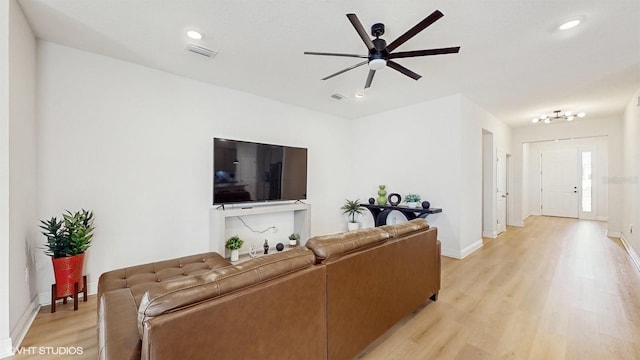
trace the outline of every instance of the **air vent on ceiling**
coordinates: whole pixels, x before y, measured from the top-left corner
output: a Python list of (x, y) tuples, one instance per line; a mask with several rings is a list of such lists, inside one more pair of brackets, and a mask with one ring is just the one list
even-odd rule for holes
[(217, 52), (211, 49), (198, 45), (191, 43), (187, 43), (186, 48), (186, 50), (190, 51), (197, 54), (212, 58), (217, 54)]
[(344, 96), (340, 94), (336, 93), (335, 93), (331, 95), (331, 97), (337, 100), (341, 100), (344, 99)]

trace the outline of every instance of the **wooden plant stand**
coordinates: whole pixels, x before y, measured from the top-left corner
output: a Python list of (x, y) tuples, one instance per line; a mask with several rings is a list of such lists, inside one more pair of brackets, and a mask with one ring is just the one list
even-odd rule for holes
[(56, 310), (56, 301), (63, 298), (63, 304), (67, 304), (67, 298), (72, 295), (74, 302), (74, 311), (78, 310), (78, 296), (81, 292), (83, 295), (83, 302), (87, 302), (87, 279), (86, 275), (83, 275), (82, 280), (83, 284), (82, 291), (79, 291), (79, 286), (78, 282), (74, 282), (74, 294), (68, 295), (61, 297), (56, 297), (56, 285), (55, 283), (51, 285), (51, 313), (54, 313)]

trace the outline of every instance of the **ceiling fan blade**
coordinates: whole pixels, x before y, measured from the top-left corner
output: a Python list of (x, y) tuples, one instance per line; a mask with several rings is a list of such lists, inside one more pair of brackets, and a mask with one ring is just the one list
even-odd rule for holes
[(347, 16), (349, 20), (369, 50), (370, 50), (374, 49), (374, 45), (368, 34), (365, 30), (363, 26), (356, 15), (354, 14), (347, 14)]
[(314, 52), (304, 52), (305, 55), (315, 55), (332, 56), (349, 57), (364, 58), (368, 58), (368, 56), (366, 55), (349, 54), (337, 53)]
[(393, 53), (389, 54), (389, 58), (393, 59), (396, 58), (403, 58), (424, 56), (439, 55), (445, 54), (458, 53), (460, 49), (459, 45), (458, 47), (452, 47), (435, 49), (421, 50), (410, 51)]
[(408, 69), (401, 65), (395, 62), (388, 60), (386, 65), (400, 72), (405, 75), (414, 79), (414, 80), (418, 80), (421, 76)]
[(326, 80), (336, 76), (353, 69), (360, 66), (368, 63), (368, 60), (366, 60), (362, 62), (347, 68), (328, 76), (322, 79), (322, 80)]
[(375, 70), (370, 70), (364, 87), (365, 89), (370, 87), (375, 74)]
[(395, 40), (387, 46), (387, 51), (391, 52), (393, 50), (404, 43), (411, 38), (432, 24), (439, 19), (444, 16), (438, 9), (424, 19)]

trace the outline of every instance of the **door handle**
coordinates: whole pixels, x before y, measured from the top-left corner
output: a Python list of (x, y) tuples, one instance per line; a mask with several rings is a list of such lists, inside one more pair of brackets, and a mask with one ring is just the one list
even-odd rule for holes
[(508, 196), (504, 195), (500, 195), (503, 197), (501, 198), (506, 198)]

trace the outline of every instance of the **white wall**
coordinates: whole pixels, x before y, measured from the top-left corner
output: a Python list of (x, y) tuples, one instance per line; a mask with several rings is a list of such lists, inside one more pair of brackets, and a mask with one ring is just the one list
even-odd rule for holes
[(443, 208), (443, 213), (430, 215), (428, 221), (438, 228), (444, 256), (462, 258), (482, 245), (482, 129), (487, 128), (497, 132), (500, 146), (509, 147), (509, 128), (503, 125), (493, 117), (461, 95), (454, 95), (354, 120), (352, 129), (353, 155), (351, 161), (353, 168), (351, 176), (354, 180), (351, 191), (352, 197), (358, 197), (363, 201), (376, 195), (379, 184), (385, 184), (389, 193), (398, 193), (404, 197), (407, 193), (418, 193), (434, 207)]
[[(539, 124), (535, 126), (513, 129), (513, 144), (514, 184), (512, 196), (514, 203), (514, 225), (522, 226), (522, 221), (529, 215), (528, 211), (536, 204), (529, 203), (527, 207), (522, 206), (528, 201), (524, 200), (528, 191), (523, 190), (523, 183), (527, 183), (530, 188), (536, 185), (531, 182), (531, 177), (536, 175), (524, 170), (525, 159), (523, 155), (523, 144), (528, 143), (553, 140), (557, 139), (584, 138), (606, 136), (608, 141), (607, 151), (608, 155), (608, 178), (602, 180), (606, 182), (612, 178), (618, 178), (622, 176), (622, 122), (620, 118), (590, 119), (588, 117), (570, 122), (562, 122), (558, 124)], [(607, 198), (608, 207), (606, 211), (608, 219), (608, 232), (613, 233), (620, 233), (622, 218), (622, 185), (609, 183)], [(528, 182), (523, 180), (524, 174), (529, 177)], [(530, 153), (529, 159), (533, 159)]]
[(528, 187), (523, 187), (523, 196), (528, 206), (525, 213), (529, 215), (541, 215), (541, 180), (540, 175), (541, 167), (540, 154), (546, 151), (561, 150), (571, 149), (576, 151), (588, 148), (594, 150), (592, 162), (593, 170), (592, 176), (593, 188), (593, 207), (595, 214), (595, 220), (608, 221), (608, 202), (608, 163), (609, 159), (608, 148), (608, 137), (602, 136), (600, 137), (595, 137), (576, 139), (569, 139), (554, 141), (537, 142), (528, 144), (530, 150), (527, 156), (523, 156), (523, 160), (527, 167), (526, 171), (534, 176), (529, 176), (528, 183)]
[[(345, 120), (255, 96), (191, 80), (121, 61), (45, 42), (39, 44), (38, 76), (39, 124), (39, 217), (44, 218), (61, 213), (63, 209), (94, 209), (96, 226), (94, 243), (87, 254), (86, 274), (93, 285), (102, 272), (124, 266), (209, 251), (209, 212), (212, 200), (212, 159), (213, 137), (220, 137), (308, 148), (308, 201), (311, 205), (311, 234), (318, 234), (341, 231), (343, 223), (339, 208), (347, 194), (349, 123)], [(49, 259), (39, 254), (39, 292), (47, 292), (53, 276)]]
[[(638, 255), (640, 251), (640, 155), (640, 120), (640, 88), (634, 95), (627, 106), (624, 115), (623, 123), (624, 145), (624, 158), (623, 162), (624, 172), (624, 176), (617, 181), (623, 188), (622, 203), (623, 201), (623, 217), (621, 230), (621, 234), (624, 241), (632, 249), (630, 252), (636, 262), (636, 264), (640, 269), (640, 259)], [(633, 225), (633, 232), (629, 231)]]
[(15, 347), (26, 334), (29, 325), (37, 310), (36, 296), (34, 256), (36, 238), (38, 234), (36, 210), (36, 166), (36, 70), (36, 40), (16, 0), (10, 0), (10, 11), (9, 64), (10, 68), (9, 83), (9, 125), (10, 137), (9, 180), (10, 184), (9, 205), (9, 241), (10, 287), (11, 291), (10, 302), (10, 319), (11, 337)]
[(35, 38), (16, 0), (11, 0), (0, 3), (0, 23), (5, 27), (0, 30), (0, 92), (0, 173), (0, 357), (11, 355), (15, 346), (22, 340), (37, 309), (32, 301), (35, 297), (35, 287), (28, 285), (33, 283), (33, 276), (26, 276), (25, 269), (32, 265), (30, 251), (34, 233), (36, 205), (36, 153), (35, 52)]
[(0, 1), (0, 358), (12, 354), (10, 334), (9, 288), (9, 261), (10, 257), (9, 250), (9, 102), (9, 8), (9, 1)]
[[(466, 194), (462, 199), (462, 208), (466, 210), (466, 214), (462, 217), (468, 221), (465, 227), (469, 233), (466, 237), (470, 239), (476, 236), (479, 228), (481, 236), (497, 234), (497, 226), (496, 219), (497, 215), (495, 191), (497, 187), (497, 167), (496, 160), (498, 149), (507, 154), (511, 154), (511, 128), (483, 109), (463, 97), (462, 99), (463, 119), (464, 123), (462, 129), (467, 135), (461, 144), (464, 154), (462, 167), (467, 173), (463, 175), (463, 184), (466, 184)], [(462, 249), (468, 248), (467, 252), (472, 251), (473, 247), (481, 244), (481, 238), (477, 238), (473, 243), (463, 244)], [(482, 217), (478, 216), (477, 211), (482, 211)], [(469, 201), (474, 201), (474, 205), (470, 206)], [(484, 138), (488, 143), (482, 142)]]

